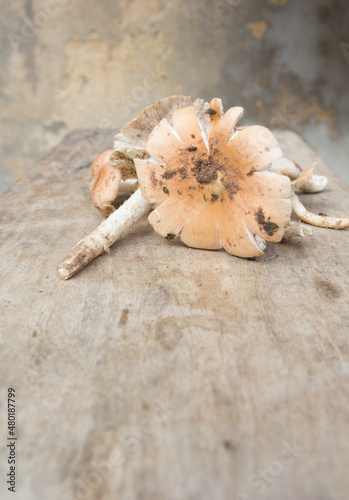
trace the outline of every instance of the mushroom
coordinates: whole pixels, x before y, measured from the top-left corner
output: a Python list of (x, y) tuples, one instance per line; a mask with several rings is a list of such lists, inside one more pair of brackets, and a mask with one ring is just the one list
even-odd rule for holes
[[(95, 206), (104, 216), (108, 217), (111, 213), (115, 211), (115, 207), (112, 204), (118, 194), (119, 190), (134, 192), (138, 186), (136, 179), (136, 173), (127, 168), (124, 169), (121, 160), (118, 165), (116, 162), (113, 163), (109, 160), (114, 152), (113, 150), (107, 150), (100, 154), (94, 161), (92, 165), (92, 172), (93, 178), (89, 186), (92, 194), (92, 199)], [(132, 180), (125, 180), (127, 179), (134, 179)]]
[(117, 196), (122, 175), (120, 169), (111, 164), (109, 160), (113, 150), (107, 150), (100, 154), (94, 161), (92, 165), (92, 171), (93, 179), (90, 184), (90, 190), (92, 193), (92, 199), (95, 206), (104, 216), (108, 217), (115, 209), (111, 204)]
[(147, 151), (153, 156), (147, 160), (135, 160), (138, 180), (143, 196), (149, 203), (162, 203), (149, 215), (149, 221), (156, 232), (169, 239), (180, 237), (181, 241), (191, 247), (206, 249), (218, 249), (222, 247), (231, 254), (242, 257), (255, 257), (263, 254), (267, 241), (280, 242), (291, 219), (291, 185), (289, 177), (269, 171), (271, 163), (283, 155), (276, 139), (267, 128), (260, 126), (245, 127), (242, 131), (236, 131), (236, 125), (243, 113), (242, 107), (233, 107), (223, 114), (221, 99), (213, 99), (207, 112), (211, 121), (207, 137), (193, 106), (177, 109), (173, 114), (174, 129), (165, 118), (154, 130), (147, 141)]
[[(194, 103), (191, 97), (178, 95), (165, 98), (143, 109), (136, 118), (123, 127), (119, 133), (115, 134), (114, 150), (108, 150), (99, 155), (92, 164), (92, 173), (93, 179), (90, 184), (90, 188), (94, 205), (106, 218), (116, 210), (112, 204), (118, 195), (119, 190), (129, 190), (133, 193), (138, 186), (136, 182), (137, 176), (134, 164), (135, 159), (149, 158), (146, 148), (146, 143), (149, 135), (157, 124), (164, 118), (171, 119), (172, 114), (175, 109), (193, 104), (202, 117), (208, 104), (201, 99), (197, 99)], [(134, 182), (128, 181), (132, 178)]]
[[(306, 188), (315, 192), (323, 189), (328, 180), (320, 176), (313, 176), (313, 165), (300, 176), (300, 168), (290, 160), (285, 159), (276, 139), (266, 127), (256, 125), (237, 129), (236, 125), (243, 113), (243, 107), (233, 107), (224, 114), (221, 99), (213, 99), (209, 105), (199, 98), (195, 102), (186, 96), (175, 96), (158, 102), (146, 108), (115, 136), (115, 150), (111, 155), (109, 150), (95, 163), (94, 169), (104, 190), (103, 195), (99, 194), (98, 206), (113, 212), (101, 225), (77, 244), (57, 268), (58, 274), (62, 279), (68, 279), (94, 258), (107, 250), (116, 240), (127, 232), (140, 217), (154, 209), (149, 216), (149, 221), (155, 230), (169, 240), (179, 237), (188, 246), (205, 249), (217, 250), (223, 247), (231, 254), (242, 257), (254, 257), (262, 255), (267, 241), (278, 242), (285, 236), (301, 236), (312, 233), (307, 226), (291, 221), (292, 206), (298, 216), (296, 189)], [(137, 176), (140, 188), (115, 212), (111, 204), (117, 193), (119, 180)], [(99, 185), (96, 181), (93, 185), (96, 191)], [(116, 175), (114, 167), (118, 168), (121, 172)], [(344, 227), (337, 224), (326, 227)]]

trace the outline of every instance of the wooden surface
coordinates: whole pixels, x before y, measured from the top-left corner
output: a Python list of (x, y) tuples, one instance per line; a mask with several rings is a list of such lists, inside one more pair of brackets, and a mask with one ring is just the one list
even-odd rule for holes
[[(153, 232), (145, 220), (113, 248), (111, 254), (100, 257), (68, 282), (57, 279), (55, 267), (73, 245), (103, 219), (89, 201), (90, 160), (112, 144), (112, 134), (79, 130), (69, 135), (54, 151), (0, 198), (1, 238), (0, 268), (1, 334), (1, 412), (0, 497), (21, 500), (71, 499), (140, 500), (343, 500), (349, 498), (349, 387), (348, 232), (315, 228), (313, 237), (269, 245), (264, 256), (256, 261), (237, 259), (224, 252), (193, 250), (175, 242), (169, 242)], [(317, 158), (320, 172), (329, 176), (329, 187), (322, 194), (302, 196), (308, 208), (330, 214), (349, 213), (349, 190), (295, 133), (276, 132), (286, 155), (306, 167)], [(6, 473), (6, 388), (13, 385), (17, 394), (17, 494), (8, 493), (3, 479)]]

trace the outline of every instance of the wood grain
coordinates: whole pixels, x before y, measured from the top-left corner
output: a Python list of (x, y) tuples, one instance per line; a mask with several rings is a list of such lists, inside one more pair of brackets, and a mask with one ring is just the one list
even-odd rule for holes
[[(98, 258), (67, 283), (56, 277), (55, 267), (75, 243), (103, 219), (91, 203), (88, 187), (92, 158), (112, 144), (111, 132), (74, 131), (47, 157), (0, 198), (1, 244), (0, 262), (1, 342), (0, 380), (1, 478), (7, 474), (6, 451), (6, 388), (13, 385), (17, 392), (18, 478), (17, 493), (11, 497), (2, 478), (0, 498), (80, 500), (280, 500), (345, 500), (349, 494), (349, 389), (348, 230), (338, 231), (314, 228), (314, 236), (269, 245), (264, 256), (255, 261), (235, 258), (223, 251), (215, 252), (190, 249), (179, 243), (167, 241), (153, 232), (145, 219), (112, 249), (112, 253)], [(275, 132), (287, 156), (305, 167), (317, 159), (319, 172), (329, 176), (329, 187), (321, 194), (301, 196), (309, 209), (330, 214), (349, 213), (349, 190), (302, 139), (291, 131)]]

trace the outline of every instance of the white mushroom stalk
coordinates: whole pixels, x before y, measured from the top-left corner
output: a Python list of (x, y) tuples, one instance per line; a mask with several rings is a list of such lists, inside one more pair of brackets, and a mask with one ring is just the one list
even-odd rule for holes
[(133, 180), (122, 181), (120, 182), (119, 191), (131, 192), (134, 193), (138, 188), (138, 183), (136, 179), (131, 179)]
[(303, 221), (314, 226), (333, 229), (343, 229), (349, 227), (349, 217), (336, 217), (324, 215), (317, 215), (307, 210), (301, 202), (299, 198), (294, 192), (298, 189), (310, 193), (316, 193), (322, 191), (327, 184), (327, 178), (323, 176), (318, 176), (314, 175), (314, 171), (315, 163), (303, 172), (304, 173), (291, 183), (292, 189), (291, 202), (292, 200), (292, 207), (295, 214)]
[(311, 212), (306, 209), (299, 199), (299, 197), (293, 192), (291, 196), (292, 203), (292, 207), (295, 214), (303, 221), (314, 226), (333, 229), (343, 229), (349, 227), (349, 217), (337, 217), (322, 215), (318, 215)]
[(299, 221), (290, 221), (289, 225), (286, 228), (284, 236), (285, 239), (296, 237), (300, 237), (304, 238), (307, 235), (311, 236), (313, 235), (313, 231), (311, 227), (307, 225), (303, 224)]
[(72, 249), (65, 259), (61, 262), (57, 268), (57, 272), (60, 278), (67, 280), (89, 263), (96, 257), (103, 253), (108, 251), (111, 245), (118, 239), (125, 235), (135, 224), (140, 219), (151, 209), (151, 205), (143, 198), (139, 189), (128, 199), (124, 202), (119, 209), (115, 211), (105, 220), (89, 235), (80, 240)]
[(300, 191), (304, 192), (305, 193), (316, 193), (320, 192), (324, 190), (328, 183), (328, 181), (327, 177), (318, 175), (313, 175), (310, 180), (301, 186), (300, 187)]
[[(284, 238), (301, 237), (314, 234), (310, 226), (290, 220), (292, 210), (303, 221), (316, 226), (339, 229), (349, 227), (349, 218), (333, 217), (313, 214), (305, 209), (295, 192), (318, 193), (327, 185), (327, 177), (314, 175), (314, 163), (301, 174), (300, 166), (285, 158), (275, 138), (267, 128), (258, 126), (237, 128), (236, 124), (244, 110), (237, 106), (224, 113), (220, 99), (213, 99), (210, 104), (183, 96), (174, 96), (160, 101), (146, 108), (115, 136), (114, 151), (109, 150), (98, 156), (92, 166), (93, 180), (90, 187), (94, 204), (107, 218), (92, 233), (81, 240), (58, 266), (57, 271), (60, 278), (67, 280), (103, 252), (109, 252), (110, 246), (127, 233), (139, 219), (156, 207), (148, 218), (155, 231), (169, 240), (179, 238), (189, 247), (217, 250), (223, 247), (230, 254), (246, 258), (263, 255), (267, 241), (278, 242)], [(119, 191), (129, 191), (134, 194), (116, 210), (113, 203)]]

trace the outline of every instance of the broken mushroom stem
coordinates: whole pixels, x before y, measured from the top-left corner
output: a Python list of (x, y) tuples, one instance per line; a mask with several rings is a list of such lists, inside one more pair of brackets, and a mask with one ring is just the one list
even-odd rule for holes
[(316, 193), (322, 191), (327, 184), (327, 177), (314, 175), (314, 169), (316, 162), (311, 165), (296, 179), (291, 183), (292, 189), (291, 201), (292, 203), (292, 208), (295, 214), (303, 221), (314, 226), (333, 229), (343, 229), (349, 227), (349, 217), (337, 217), (315, 214), (307, 210), (301, 202), (299, 198), (295, 193), (296, 190), (311, 193)]
[(337, 217), (322, 215), (318, 215), (311, 212), (307, 210), (301, 202), (296, 194), (292, 193), (291, 197), (293, 212), (303, 221), (314, 226), (333, 229), (343, 229), (349, 227), (349, 217)]
[(145, 200), (142, 195), (140, 189), (136, 189), (138, 190), (127, 200), (123, 204), (119, 209), (114, 212), (95, 229), (92, 233), (85, 237), (77, 243), (63, 261), (57, 266), (57, 272), (60, 278), (67, 280), (75, 274), (95, 258), (104, 252), (108, 252), (111, 245), (119, 238), (125, 235), (143, 215), (147, 214), (153, 206)]
[(121, 181), (120, 180), (119, 191), (120, 192), (130, 192), (134, 193), (138, 188), (138, 183), (136, 179), (129, 179), (131, 180)]
[(313, 232), (312, 228), (308, 225), (303, 224), (299, 221), (290, 221), (289, 225), (285, 227), (285, 231), (284, 238), (286, 239), (296, 237), (300, 237), (304, 238), (306, 235), (313, 236)]

